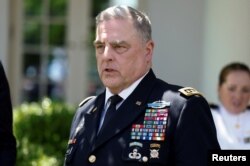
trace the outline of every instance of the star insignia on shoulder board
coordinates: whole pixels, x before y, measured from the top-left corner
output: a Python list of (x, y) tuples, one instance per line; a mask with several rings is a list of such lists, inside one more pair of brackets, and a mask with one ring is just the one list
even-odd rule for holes
[(202, 96), (202, 94), (195, 89), (191, 87), (185, 87), (178, 90), (178, 91), (182, 93), (184, 95), (190, 97), (188, 96), (198, 95)]

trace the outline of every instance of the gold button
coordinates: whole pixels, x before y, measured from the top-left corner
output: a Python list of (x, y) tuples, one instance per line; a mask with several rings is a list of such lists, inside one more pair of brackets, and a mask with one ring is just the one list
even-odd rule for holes
[(143, 162), (147, 162), (148, 161), (148, 157), (144, 156), (142, 159)]
[(96, 160), (96, 156), (95, 155), (91, 155), (88, 159), (90, 163), (94, 163)]

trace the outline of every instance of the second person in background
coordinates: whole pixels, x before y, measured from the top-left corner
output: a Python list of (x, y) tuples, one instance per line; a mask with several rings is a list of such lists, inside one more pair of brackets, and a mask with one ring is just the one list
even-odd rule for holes
[(247, 107), (250, 101), (250, 71), (248, 66), (242, 63), (235, 62), (227, 65), (221, 70), (219, 77), (218, 92), (220, 103), (218, 106), (212, 108), (212, 112), (216, 126), (217, 130), (218, 138), (220, 145), (222, 149), (250, 149), (250, 111)]

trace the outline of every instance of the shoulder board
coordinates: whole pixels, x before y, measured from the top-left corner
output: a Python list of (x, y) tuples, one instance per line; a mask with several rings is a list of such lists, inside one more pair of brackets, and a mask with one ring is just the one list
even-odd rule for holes
[(86, 98), (82, 101), (80, 103), (78, 106), (81, 107), (82, 106), (91, 99), (97, 96), (90, 96)]
[(219, 109), (219, 106), (218, 105), (213, 103), (209, 103), (210, 108), (215, 110)]
[(195, 89), (191, 87), (185, 87), (178, 90), (178, 91), (182, 93), (184, 95), (190, 97), (188, 96), (198, 95), (202, 96), (202, 94)]
[(248, 111), (250, 111), (250, 104), (247, 108)]

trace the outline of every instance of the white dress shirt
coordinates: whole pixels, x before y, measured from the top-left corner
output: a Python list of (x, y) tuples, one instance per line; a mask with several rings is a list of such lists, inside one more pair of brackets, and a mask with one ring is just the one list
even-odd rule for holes
[(216, 127), (218, 140), (222, 149), (250, 149), (250, 110), (246, 110), (243, 112), (239, 114), (232, 114), (229, 112), (220, 104), (219, 106), (219, 110), (212, 110), (212, 113)]
[[(141, 81), (147, 74), (148, 72), (147, 73), (137, 80), (127, 88), (123, 90), (118, 94), (123, 100), (119, 103), (116, 105), (116, 108), (120, 108), (119, 107), (127, 98), (135, 89)], [(112, 94), (110, 90), (107, 88), (106, 87), (105, 100), (104, 111), (102, 113), (99, 126), (99, 130), (100, 130), (104, 120), (104, 118), (106, 114), (107, 108), (109, 107), (110, 101), (108, 101), (110, 97), (114, 95), (115, 94)]]

